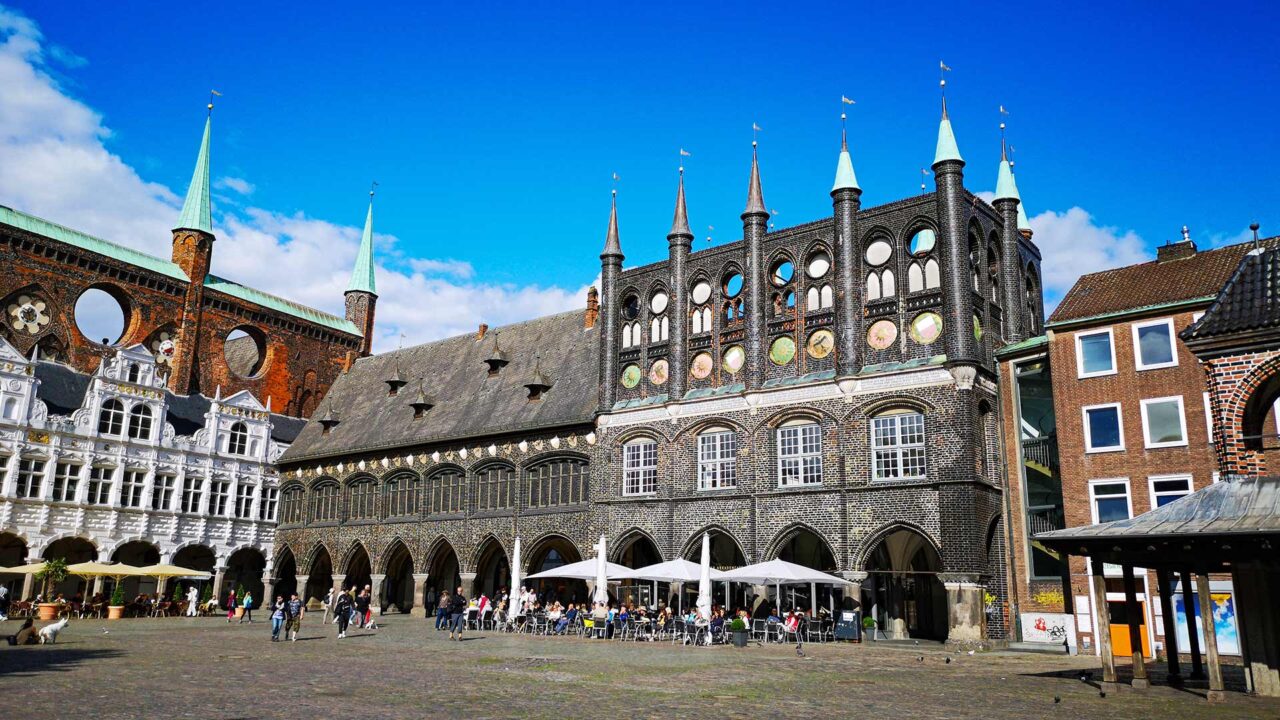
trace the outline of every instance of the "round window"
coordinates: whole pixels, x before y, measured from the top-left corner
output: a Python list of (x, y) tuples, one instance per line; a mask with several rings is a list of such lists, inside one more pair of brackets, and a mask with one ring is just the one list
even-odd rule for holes
[(794, 273), (794, 266), (790, 261), (782, 260), (784, 261), (775, 262), (770, 272), (771, 282), (776, 286), (782, 286), (787, 284), (793, 279)]
[(910, 334), (913, 340), (922, 345), (930, 345), (940, 337), (942, 329), (942, 319), (938, 314), (931, 312), (924, 312), (914, 318), (910, 326)]
[(797, 348), (794, 339), (789, 336), (783, 336), (774, 340), (769, 349), (769, 357), (774, 364), (780, 366), (784, 366), (790, 363), (795, 357)]
[(630, 295), (622, 302), (622, 314), (625, 319), (629, 320), (633, 320), (638, 317), (640, 310), (640, 302), (638, 296), (634, 295)]
[(879, 320), (871, 325), (867, 334), (867, 343), (873, 348), (879, 350), (884, 350), (893, 346), (897, 339), (898, 333), (897, 325), (893, 322), (888, 320)]
[(729, 348), (724, 352), (722, 365), (724, 370), (731, 374), (737, 374), (743, 367), (745, 363), (745, 350), (740, 346), (735, 345)]
[(820, 251), (812, 255), (809, 260), (807, 268), (807, 272), (810, 278), (818, 279), (825, 276), (830, 269), (831, 263), (829, 254), (824, 251)]
[(706, 302), (710, 298), (712, 289), (709, 283), (705, 281), (701, 281), (694, 285), (691, 294), (691, 298), (694, 304), (700, 305)]
[(879, 266), (884, 264), (889, 260), (892, 255), (892, 247), (888, 242), (881, 240), (874, 241), (866, 248), (865, 257), (867, 263), (873, 266)]
[(727, 276), (724, 281), (723, 288), (725, 295), (730, 298), (736, 297), (741, 293), (744, 282), (741, 274), (734, 272)]
[(663, 291), (658, 291), (652, 296), (650, 306), (652, 313), (657, 314), (661, 314), (667, 308), (669, 299), (667, 293)]
[[(74, 307), (74, 320), (82, 335), (93, 342), (113, 345), (121, 338), (127, 325), (126, 307), (113, 295), (102, 289), (94, 287), (86, 290), (79, 296)], [(39, 325), (39, 315), (26, 312), (28, 318), (34, 317), (34, 324)]]
[(929, 229), (922, 229), (914, 234), (911, 239), (909, 245), (910, 253), (914, 255), (920, 255), (928, 253), (934, 248), (936, 241), (936, 236), (933, 230)]
[(631, 389), (637, 386), (643, 376), (641, 369), (638, 365), (632, 364), (624, 367), (620, 380), (620, 382), (624, 388)]

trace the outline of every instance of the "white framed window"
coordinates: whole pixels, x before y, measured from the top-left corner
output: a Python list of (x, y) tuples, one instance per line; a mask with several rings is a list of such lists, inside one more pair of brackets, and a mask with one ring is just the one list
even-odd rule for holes
[(1193, 491), (1192, 475), (1187, 474), (1149, 476), (1148, 478), (1151, 504), (1152, 509), (1160, 507), (1187, 495)]
[(200, 476), (189, 475), (184, 478), (181, 499), (181, 511), (185, 513), (199, 513), (202, 499), (202, 488), (203, 480)]
[(916, 412), (900, 412), (872, 418), (871, 433), (873, 480), (880, 481), (910, 479), (922, 479), (926, 477), (925, 423), (923, 414)]
[(713, 429), (698, 435), (698, 490), (711, 490), (737, 487), (736, 472), (737, 438), (734, 431), (723, 429)]
[(64, 462), (58, 462), (55, 467), (54, 480), (51, 500), (59, 502), (75, 502), (79, 476), (82, 468), (79, 464)]
[(209, 514), (215, 516), (220, 517), (225, 516), (229, 498), (230, 482), (223, 480), (216, 480), (211, 483), (211, 493), (209, 510)]
[(87, 491), (86, 503), (96, 505), (107, 505), (110, 501), (114, 468), (105, 466), (96, 466), (91, 468)]
[(1128, 478), (1089, 480), (1089, 488), (1092, 518), (1094, 524), (1130, 519), (1132, 515), (1132, 505)]
[(1141, 400), (1141, 412), (1145, 444), (1146, 448), (1156, 448), (1182, 446), (1187, 446), (1185, 416), (1182, 396), (1165, 397)]
[(46, 461), (38, 458), (20, 458), (14, 494), (16, 498), (37, 498), (40, 493), (41, 481), (46, 465)]
[(121, 507), (132, 508), (141, 507), (146, 471), (141, 469), (126, 469), (123, 474), (122, 489), (119, 502)]
[[(263, 486), (260, 492), (259, 519), (266, 521), (275, 521), (276, 517), (279, 494), (278, 488)], [(408, 483), (408, 478), (401, 478), (401, 482)], [(416, 492), (417, 488), (416, 482), (411, 488)]]
[(777, 430), (779, 473), (779, 487), (814, 485), (822, 483), (822, 445), (821, 428), (818, 423), (805, 422), (800, 424), (784, 425)]
[(141, 440), (150, 440), (152, 432), (152, 414), (151, 410), (148, 406), (139, 404), (130, 409), (129, 413), (128, 436), (130, 439)]
[(1118, 402), (1099, 405), (1082, 407), (1085, 448), (1088, 453), (1121, 451), (1125, 450), (1121, 406)]
[(119, 400), (110, 399), (102, 404), (99, 416), (98, 429), (100, 435), (119, 436), (123, 433), (125, 413), (123, 404)]
[(1081, 332), (1075, 335), (1078, 377), (1084, 378), (1116, 374), (1116, 362), (1112, 329), (1107, 328), (1099, 331)]
[(1213, 417), (1212, 413), (1210, 395), (1208, 392), (1204, 392), (1202, 395), (1206, 425), (1208, 444), (1213, 445), (1215, 444)]
[(1175, 343), (1173, 318), (1165, 318), (1157, 320), (1136, 323), (1132, 325), (1133, 342), (1136, 368), (1140, 371), (1178, 366), (1178, 361)]
[(653, 494), (657, 492), (657, 442), (645, 439), (630, 442), (623, 446), (623, 494), (628, 496)]
[(246, 483), (242, 483), (238, 486), (235, 507), (235, 517), (239, 519), (250, 519), (252, 516), (252, 503), (254, 495), (254, 487), (250, 484)]
[(154, 482), (152, 496), (152, 510), (170, 510), (175, 487), (176, 477), (170, 474), (157, 474)]
[(227, 451), (229, 454), (240, 455), (245, 455), (248, 444), (248, 433), (246, 425), (242, 422), (234, 422), (229, 429)]

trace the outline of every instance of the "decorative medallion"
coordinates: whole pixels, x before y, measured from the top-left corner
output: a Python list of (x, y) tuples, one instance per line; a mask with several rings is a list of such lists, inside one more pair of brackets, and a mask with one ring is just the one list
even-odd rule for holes
[(936, 236), (933, 230), (925, 228), (914, 234), (909, 243), (909, 250), (912, 255), (922, 255), (926, 254), (933, 249), (936, 243)]
[(168, 331), (162, 331), (154, 338), (150, 344), (150, 348), (158, 364), (170, 364), (176, 352), (176, 344), (174, 336)]
[(912, 321), (910, 327), (910, 334), (913, 340), (922, 345), (930, 345), (940, 337), (942, 329), (942, 318), (935, 312), (925, 312), (916, 316)]
[(784, 366), (790, 363), (795, 357), (797, 348), (794, 339), (789, 336), (782, 336), (774, 340), (770, 346), (769, 353), (770, 360), (776, 365), (780, 366)]
[(817, 279), (825, 276), (830, 268), (830, 256), (824, 251), (819, 251), (811, 256), (808, 263), (807, 272), (810, 278)]
[(655, 385), (660, 386), (666, 383), (669, 375), (669, 362), (663, 358), (654, 362), (651, 366), (648, 375), (649, 382)]
[(706, 302), (710, 297), (712, 288), (708, 282), (701, 281), (694, 285), (691, 294), (691, 299), (695, 305), (700, 305)]
[(658, 291), (652, 296), (650, 306), (651, 312), (656, 315), (664, 312), (668, 305), (669, 299), (667, 294), (662, 291)]
[(710, 376), (714, 366), (714, 362), (712, 357), (709, 353), (703, 352), (694, 356), (690, 364), (690, 374), (696, 379), (700, 380), (705, 379)]
[(806, 347), (809, 356), (815, 359), (822, 359), (830, 355), (834, 349), (834, 335), (831, 330), (823, 329), (814, 332), (810, 335)]
[(974, 336), (976, 341), (981, 341), (983, 336), (983, 327), (980, 318), (975, 314), (973, 317), (973, 328)]
[(731, 374), (737, 374), (743, 367), (745, 363), (745, 351), (741, 346), (735, 345), (724, 351), (722, 365), (724, 370)]
[(635, 388), (639, 383), (642, 377), (642, 373), (640, 367), (634, 364), (630, 364), (623, 369), (620, 382), (625, 388), (630, 389)]
[(7, 311), (12, 326), (17, 330), (34, 335), (39, 333), (50, 321), (46, 304), (43, 300), (27, 295), (22, 295), (17, 298), (16, 302), (9, 305)]
[(887, 320), (879, 320), (871, 325), (867, 334), (867, 343), (873, 348), (879, 350), (884, 350), (892, 347), (897, 340), (898, 332), (898, 327), (893, 321)]

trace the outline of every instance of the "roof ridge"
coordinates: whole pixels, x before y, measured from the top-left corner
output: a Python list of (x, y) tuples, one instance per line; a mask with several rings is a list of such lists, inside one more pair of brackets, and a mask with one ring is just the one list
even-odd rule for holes
[[(367, 359), (386, 359), (403, 357), (403, 353), (428, 347), (433, 347), (447, 342), (474, 337), (475, 332), (469, 331), (432, 340), (388, 352), (356, 359), (357, 363)], [(575, 314), (581, 314), (585, 312), (585, 308), (575, 309), (534, 317), (500, 326), (488, 327), (485, 334), (486, 339), (491, 334), (503, 332), (536, 322), (549, 320)]]
[[(248, 285), (210, 273), (206, 275), (206, 283), (210, 279), (245, 289), (254, 293), (304, 311), (340, 322), (345, 322), (345, 318), (336, 315), (298, 302)], [(214, 291), (220, 289), (215, 287)]]
[[(167, 259), (137, 249), (130, 246), (120, 244), (67, 226), (30, 213), (15, 209), (0, 203), (0, 210), (6, 210), (18, 216), (49, 225), (57, 229), (133, 254), (173, 266), (181, 276), (185, 277), (178, 265)], [(49, 238), (55, 240), (59, 238)]]

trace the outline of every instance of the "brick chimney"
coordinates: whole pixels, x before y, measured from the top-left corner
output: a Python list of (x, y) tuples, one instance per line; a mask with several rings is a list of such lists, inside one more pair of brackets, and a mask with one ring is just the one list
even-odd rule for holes
[(489, 326), (485, 323), (480, 323), (476, 335), (476, 341), (478, 342), (484, 339), (489, 328)]
[(597, 289), (593, 286), (588, 289), (586, 310), (584, 316), (584, 329), (589, 329), (593, 328), (597, 321), (599, 314), (599, 302)]
[(1157, 248), (1157, 261), (1162, 262), (1190, 257), (1194, 256), (1197, 252), (1197, 247), (1190, 237), (1189, 230), (1186, 225), (1182, 227), (1182, 239), (1178, 242), (1166, 244)]

